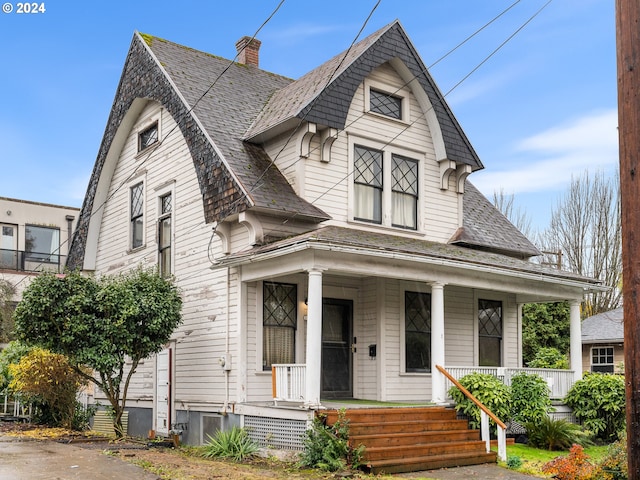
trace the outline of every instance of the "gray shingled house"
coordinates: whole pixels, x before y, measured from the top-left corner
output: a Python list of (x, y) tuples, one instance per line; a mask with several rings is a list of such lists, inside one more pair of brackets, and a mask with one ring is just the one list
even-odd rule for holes
[(624, 318), (623, 307), (601, 313), (584, 319), (582, 323), (582, 343), (583, 365), (585, 370), (593, 372), (610, 373), (619, 373), (623, 372), (624, 352)]
[[(458, 375), (476, 369), (501, 373), (521, 367), (521, 306), (527, 302), (571, 301), (572, 372), (560, 372), (572, 378), (581, 374), (579, 305), (586, 289), (598, 288), (598, 282), (528, 261), (540, 253), (467, 179), (483, 165), (399, 22), (391, 23), (296, 81), (259, 69), (259, 41), (245, 37), (237, 43), (239, 54), (235, 62), (148, 35), (134, 34), (88, 189), (67, 265), (99, 274), (121, 272), (144, 264), (174, 277), (184, 296), (183, 321), (162, 353), (141, 364), (129, 391), (129, 433), (182, 431), (182, 440), (195, 445), (217, 430), (240, 423), (263, 445), (294, 449), (301, 448), (301, 439), (313, 413), (349, 400), (404, 403), (447, 403), (447, 384), (437, 364)], [(371, 469), (404, 469), (492, 460), (495, 456), (465, 452), (479, 443), (468, 439), (457, 444), (444, 433), (436, 436), (437, 449), (397, 446), (395, 450), (412, 453), (412, 466), (384, 463), (382, 447), (367, 447)], [(403, 415), (417, 419), (418, 410)], [(438, 464), (424, 459), (435, 454)]]

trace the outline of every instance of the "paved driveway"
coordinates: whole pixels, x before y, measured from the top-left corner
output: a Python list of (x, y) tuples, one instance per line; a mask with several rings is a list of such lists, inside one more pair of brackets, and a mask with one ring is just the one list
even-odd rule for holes
[(52, 442), (44, 441), (26, 441), (6, 436), (0, 436), (0, 479), (23, 480), (69, 480), (73, 479), (92, 480), (158, 480), (157, 475), (146, 472), (141, 468), (104, 454), (100, 451)]

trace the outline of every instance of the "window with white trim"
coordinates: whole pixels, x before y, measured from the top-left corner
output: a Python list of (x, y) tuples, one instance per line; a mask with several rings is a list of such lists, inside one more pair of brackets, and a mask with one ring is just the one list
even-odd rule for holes
[(280, 364), (295, 363), (295, 340), (297, 324), (297, 284), (263, 282), (263, 371), (271, 370), (272, 364)]
[(602, 346), (600, 347), (592, 347), (591, 352), (591, 371), (601, 373), (614, 373), (614, 348), (611, 346)]
[(159, 140), (158, 122), (154, 122), (153, 124), (141, 131), (138, 135), (138, 153), (156, 144)]
[(143, 181), (130, 188), (130, 221), (131, 243), (131, 248), (134, 249), (141, 247), (144, 242), (144, 190)]
[(158, 252), (159, 272), (162, 277), (169, 277), (172, 273), (172, 215), (173, 205), (171, 192), (163, 195), (159, 199), (160, 214), (158, 218)]
[(377, 90), (371, 88), (369, 92), (369, 103), (370, 111), (376, 113), (400, 120), (403, 118), (402, 105), (403, 101), (402, 97)]
[(405, 291), (405, 303), (404, 308), (405, 312), (405, 372), (420, 372), (427, 373), (431, 372), (431, 295), (428, 293)]
[(479, 355), (479, 366), (492, 366), (497, 367), (502, 365), (503, 317), (502, 301), (478, 299), (478, 333)]
[(353, 218), (355, 220), (385, 225), (412, 230), (418, 230), (419, 170), (419, 161), (415, 159), (386, 150), (381, 150), (360, 145), (354, 145)]

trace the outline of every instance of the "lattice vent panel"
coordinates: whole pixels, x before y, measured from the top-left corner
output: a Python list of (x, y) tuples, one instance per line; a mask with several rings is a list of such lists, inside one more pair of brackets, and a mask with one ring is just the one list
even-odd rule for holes
[(269, 448), (304, 451), (304, 442), (306, 427), (306, 422), (304, 421), (252, 416), (244, 416), (244, 425), (251, 439), (257, 443), (262, 447)]

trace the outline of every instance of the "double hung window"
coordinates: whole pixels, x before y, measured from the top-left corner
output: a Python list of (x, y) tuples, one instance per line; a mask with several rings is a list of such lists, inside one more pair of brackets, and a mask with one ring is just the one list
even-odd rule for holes
[(418, 230), (419, 168), (419, 161), (414, 159), (388, 151), (371, 148), (360, 145), (354, 145), (354, 153), (353, 216), (354, 220), (362, 221), (412, 230)]
[(131, 248), (134, 249), (141, 247), (143, 245), (144, 237), (144, 194), (143, 183), (141, 182), (130, 188), (130, 219), (131, 241)]
[(172, 194), (168, 193), (160, 197), (160, 215), (158, 219), (158, 238), (159, 260), (159, 271), (162, 277), (169, 277), (172, 272), (171, 265), (172, 253)]
[(263, 370), (270, 370), (273, 364), (295, 363), (295, 337), (297, 322), (297, 285), (283, 283), (263, 282)]
[(592, 355), (592, 366), (591, 368), (592, 372), (607, 373), (614, 373), (614, 351), (613, 347), (609, 346), (605, 346), (603, 347), (593, 347), (591, 351)]
[(478, 323), (479, 345), (479, 366), (501, 366), (502, 360), (502, 340), (503, 334), (502, 317), (503, 317), (501, 301), (478, 299)]
[(431, 295), (426, 293), (420, 293), (405, 291), (405, 368), (406, 372), (422, 372), (426, 373), (431, 372)]

